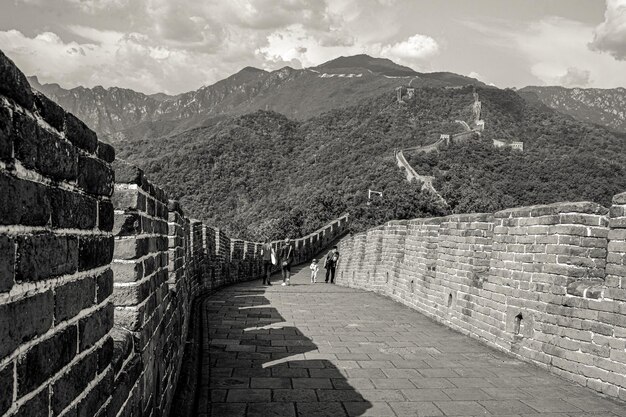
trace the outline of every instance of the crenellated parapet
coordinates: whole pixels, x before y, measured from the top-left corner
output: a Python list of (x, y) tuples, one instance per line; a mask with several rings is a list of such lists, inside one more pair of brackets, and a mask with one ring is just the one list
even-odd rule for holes
[[(193, 301), (200, 294), (229, 284), (258, 278), (261, 274), (260, 243), (229, 238), (223, 231), (186, 217), (182, 207), (146, 177), (141, 169), (115, 158), (114, 148), (104, 143), (78, 119), (32, 89), (23, 74), (0, 51), (0, 416), (168, 416), (187, 344)], [(303, 263), (346, 231), (347, 215), (295, 242), (299, 250), (297, 260)]]

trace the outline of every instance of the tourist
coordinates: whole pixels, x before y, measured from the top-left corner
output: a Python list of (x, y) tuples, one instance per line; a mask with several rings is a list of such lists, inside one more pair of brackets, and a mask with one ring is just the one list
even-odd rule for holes
[(263, 285), (272, 285), (270, 281), (271, 272), (272, 266), (277, 264), (275, 251), (270, 242), (269, 238), (266, 238), (264, 243), (261, 248), (261, 254), (263, 261), (264, 268)]
[(282, 286), (289, 285), (291, 271), (291, 265), (294, 259), (294, 250), (293, 246), (290, 242), (290, 238), (286, 238), (283, 246), (280, 252), (281, 268), (283, 280)]
[(311, 284), (316, 283), (316, 280), (319, 269), (319, 267), (317, 259), (313, 259), (311, 265), (310, 264), (311, 276)]
[(339, 253), (335, 245), (327, 255), (325, 263), (326, 273), (325, 282), (328, 283), (330, 278), (330, 282), (334, 284), (335, 271), (339, 257)]

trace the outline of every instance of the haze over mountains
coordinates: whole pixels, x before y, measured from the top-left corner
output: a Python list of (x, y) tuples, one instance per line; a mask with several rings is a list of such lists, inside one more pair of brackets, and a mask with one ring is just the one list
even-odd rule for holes
[[(128, 136), (133, 137), (148, 135), (156, 131), (164, 133), (181, 132), (187, 129), (204, 125), (207, 119), (227, 114), (243, 114), (258, 110), (273, 110), (294, 119), (304, 120), (333, 108), (344, 107), (354, 104), (365, 98), (373, 97), (402, 85), (441, 87), (448, 86), (460, 86), (468, 84), (483, 85), (480, 81), (451, 73), (420, 73), (386, 59), (359, 55), (348, 57), (341, 57), (316, 67), (299, 70), (287, 67), (270, 72), (248, 66), (235, 74), (210, 86), (175, 96), (159, 95), (148, 95), (130, 90), (114, 87), (106, 89), (101, 87), (89, 88), (79, 87), (68, 90), (56, 84), (40, 84), (35, 76), (29, 78), (31, 85), (83, 120), (100, 135), (114, 136), (111, 140), (116, 142)], [(144, 123), (126, 135), (112, 135)], [(156, 126), (151, 126), (148, 122), (158, 122)]]

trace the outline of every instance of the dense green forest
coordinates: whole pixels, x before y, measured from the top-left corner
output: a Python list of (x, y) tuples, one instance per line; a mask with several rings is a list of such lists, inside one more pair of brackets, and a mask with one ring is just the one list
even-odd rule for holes
[[(455, 146), (427, 155), (407, 155), (419, 173), (433, 173), (437, 179), (435, 184), (451, 205), (446, 208), (427, 192), (420, 191), (420, 184), (406, 182), (403, 172), (395, 165), (393, 150), (436, 142), (440, 133), (456, 133), (463, 129), (454, 119), (470, 120), (474, 90), (468, 89), (419, 88), (412, 99), (403, 104), (396, 102), (395, 91), (362, 101), (359, 105), (333, 110), (306, 121), (294, 121), (274, 112), (260, 111), (247, 115), (216, 120), (212, 125), (161, 138), (147, 138), (118, 145), (118, 156), (142, 166), (150, 177), (181, 202), (189, 215), (224, 228), (230, 235), (253, 239), (304, 235), (345, 212), (352, 214), (352, 230), (362, 230), (388, 220), (443, 215), (452, 212), (491, 211), (506, 207), (552, 201), (589, 199), (606, 204), (613, 193), (624, 189), (624, 139), (602, 129), (580, 123), (538, 104), (528, 104), (513, 91), (484, 88), (478, 90), (487, 127), (480, 141)], [(526, 153), (492, 148), (491, 138), (525, 141)], [(369, 188), (385, 192), (367, 205), (367, 192)]]
[[(489, 212), (516, 206), (575, 200), (590, 200), (609, 206), (613, 195), (626, 190), (626, 139), (600, 127), (580, 122), (539, 105), (525, 102), (513, 90), (480, 90), (480, 95), (487, 127), (481, 138), (464, 144), (451, 145), (434, 153), (411, 153), (405, 156), (417, 172), (436, 176), (434, 185), (449, 204), (451, 211), (455, 213), (478, 212)], [(524, 151), (492, 147), (492, 139), (524, 142)]]

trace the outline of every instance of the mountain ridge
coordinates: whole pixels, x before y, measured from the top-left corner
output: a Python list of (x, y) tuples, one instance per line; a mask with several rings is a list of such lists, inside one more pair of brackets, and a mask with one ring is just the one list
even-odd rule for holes
[(364, 54), (351, 57), (340, 57), (315, 67), (300, 69), (285, 67), (271, 72), (253, 67), (246, 67), (234, 74), (211, 85), (173, 96), (163, 94), (149, 95), (127, 89), (112, 87), (105, 89), (99, 86), (92, 88), (79, 87), (65, 89), (57, 84), (42, 84), (34, 77), (28, 77), (34, 87), (83, 120), (90, 127), (103, 137), (114, 136), (112, 140), (124, 140), (126, 135), (118, 133), (135, 127), (142, 123), (156, 123), (179, 120), (183, 129), (202, 126), (207, 119), (224, 114), (243, 114), (258, 110), (272, 110), (300, 120), (316, 116), (330, 109), (352, 105), (365, 98), (374, 96), (408, 83), (405, 78), (411, 78), (413, 86), (462, 86), (466, 84), (483, 85), (480, 81), (450, 73), (420, 73), (382, 58), (374, 58)]

